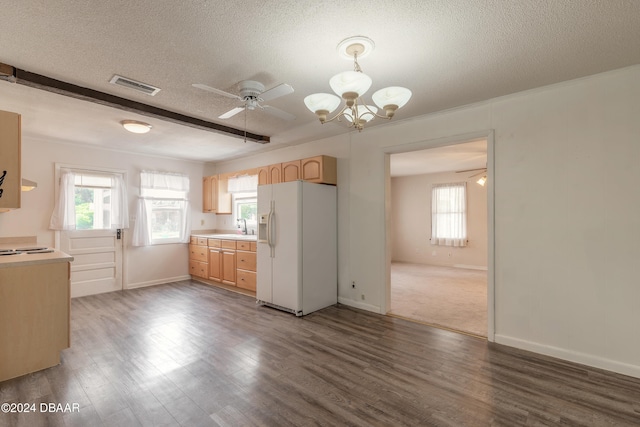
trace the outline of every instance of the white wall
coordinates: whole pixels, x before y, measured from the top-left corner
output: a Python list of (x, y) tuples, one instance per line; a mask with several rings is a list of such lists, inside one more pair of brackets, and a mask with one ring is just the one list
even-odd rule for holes
[[(385, 223), (385, 171), (388, 153), (426, 148), (463, 135), (494, 132), (495, 268), (495, 341), (639, 377), (640, 377), (640, 345), (636, 328), (640, 323), (639, 246), (640, 228), (640, 142), (640, 65), (521, 93), (456, 109), (349, 133), (339, 137), (274, 151), (265, 156), (220, 165), (221, 172), (299, 158), (302, 153), (336, 155), (339, 159), (339, 237), (340, 255), (339, 299), (343, 303), (379, 312), (385, 311), (388, 280)], [(356, 281), (356, 289), (351, 289), (350, 280)]]
[[(190, 194), (193, 228), (215, 228), (215, 214), (202, 214), (202, 189), (203, 163), (181, 161), (157, 157), (142, 156), (75, 145), (22, 138), (22, 157), (23, 177), (38, 182), (38, 187), (31, 192), (23, 193), (22, 208), (11, 212), (0, 214), (0, 237), (37, 236), (39, 245), (54, 246), (56, 232), (49, 230), (49, 222), (54, 203), (54, 183), (55, 163), (71, 164), (88, 167), (99, 167), (126, 170), (129, 201), (130, 216), (134, 216), (137, 197), (139, 193), (139, 171), (144, 170), (158, 170), (184, 173), (190, 176)], [(125, 238), (123, 282), (125, 287), (141, 286), (188, 278), (188, 250), (186, 244), (170, 244), (139, 248), (130, 246), (131, 232), (126, 229), (124, 233)]]
[[(487, 187), (476, 183), (477, 177), (469, 179), (473, 172), (462, 174), (452, 172), (395, 177), (391, 179), (391, 241), (392, 261), (454, 267), (487, 269)], [(431, 245), (431, 191), (433, 184), (459, 182), (467, 181), (467, 219), (468, 243), (466, 247), (455, 247)]]

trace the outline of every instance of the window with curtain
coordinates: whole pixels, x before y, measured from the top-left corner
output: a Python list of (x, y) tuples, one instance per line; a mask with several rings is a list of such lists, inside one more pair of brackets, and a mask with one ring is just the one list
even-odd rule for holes
[(432, 231), (431, 244), (436, 245), (463, 247), (467, 245), (466, 212), (467, 201), (466, 200), (466, 182), (459, 183), (434, 184), (432, 188)]
[(122, 174), (64, 168), (61, 168), (58, 195), (50, 222), (50, 229), (57, 230), (99, 230), (128, 228), (128, 205), (126, 188)]
[(140, 175), (140, 195), (137, 211), (137, 220), (134, 226), (132, 244), (134, 246), (144, 246), (168, 243), (188, 243), (190, 231), (189, 186), (189, 178), (185, 175), (172, 173), (143, 171)]

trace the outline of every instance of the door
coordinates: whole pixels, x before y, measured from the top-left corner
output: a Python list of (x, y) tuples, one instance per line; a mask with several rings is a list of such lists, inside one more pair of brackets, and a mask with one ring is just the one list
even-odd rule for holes
[(57, 237), (60, 250), (73, 256), (74, 260), (71, 264), (71, 296), (76, 297), (119, 290), (123, 289), (123, 248), (122, 229), (116, 229), (126, 215), (126, 191), (123, 171), (105, 170), (89, 170), (74, 166), (56, 165), (58, 176), (71, 176), (73, 180), (67, 180), (64, 188), (59, 187), (57, 197), (63, 190), (67, 200), (73, 200), (73, 210), (68, 212), (65, 217), (68, 222), (65, 228), (73, 227), (71, 230), (60, 231)]
[(71, 264), (71, 297), (76, 297), (114, 291), (122, 289), (122, 239), (118, 239), (118, 231), (110, 230), (85, 230), (65, 231), (61, 232), (60, 245), (63, 252), (73, 256), (74, 260)]
[(300, 286), (302, 282), (301, 253), (302, 238), (301, 233), (301, 181), (283, 183), (273, 186), (274, 216), (273, 220), (275, 243), (272, 277), (272, 292), (273, 304), (296, 311), (302, 310), (300, 298), (301, 293)]
[(259, 219), (264, 217), (266, 221), (258, 223), (258, 234), (259, 234), (256, 251), (257, 263), (256, 290), (256, 296), (257, 300), (269, 303), (272, 303), (272, 264), (271, 251), (269, 245), (266, 240), (267, 234), (266, 219), (270, 211), (272, 191), (273, 186), (272, 184), (258, 186), (257, 197), (257, 210)]

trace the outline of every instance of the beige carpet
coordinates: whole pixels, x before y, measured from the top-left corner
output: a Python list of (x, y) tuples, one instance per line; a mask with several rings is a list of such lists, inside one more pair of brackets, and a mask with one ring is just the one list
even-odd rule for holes
[(393, 262), (391, 268), (391, 309), (390, 314), (481, 336), (487, 337), (487, 271), (404, 263), (397, 263)]

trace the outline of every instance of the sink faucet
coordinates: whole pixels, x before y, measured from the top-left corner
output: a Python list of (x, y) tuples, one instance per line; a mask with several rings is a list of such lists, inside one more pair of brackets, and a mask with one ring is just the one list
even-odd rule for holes
[(239, 218), (238, 220), (237, 218), (238, 227), (241, 228), (241, 231), (243, 235), (247, 235), (247, 228), (246, 219)]

